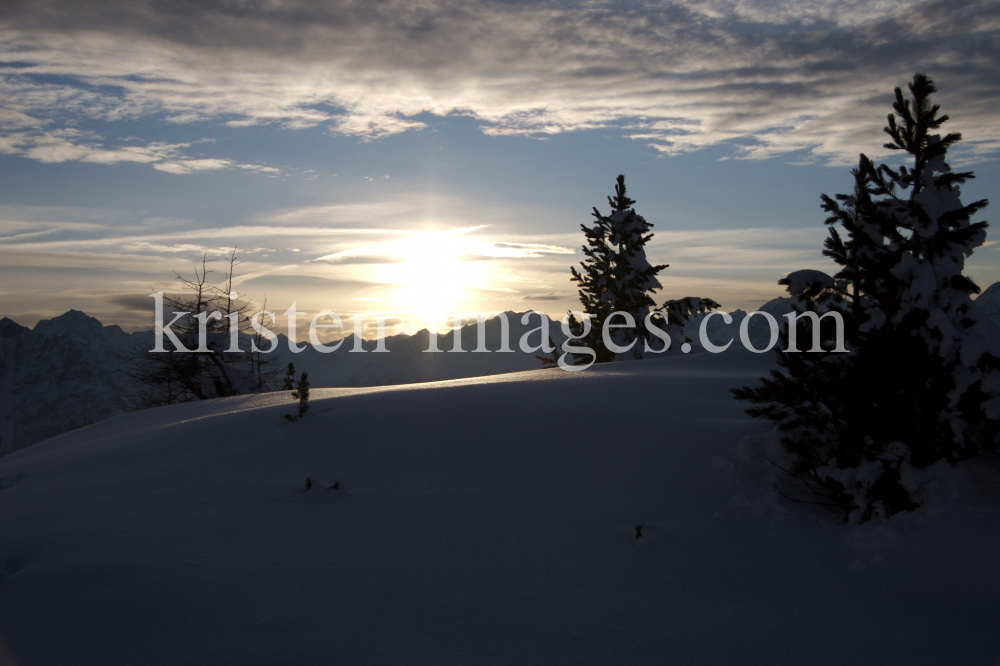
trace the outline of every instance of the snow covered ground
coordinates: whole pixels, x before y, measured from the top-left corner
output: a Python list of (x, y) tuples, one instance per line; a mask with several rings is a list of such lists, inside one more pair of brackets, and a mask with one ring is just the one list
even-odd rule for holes
[(773, 354), (752, 355), (735, 347), (726, 352), (611, 364), (579, 373), (549, 370), (399, 387), (315, 390), (309, 413), (298, 423), (283, 420), (294, 408), (287, 393), (221, 399), (125, 414), (0, 458), (0, 632), (20, 664), (517, 664), (994, 664), (1000, 655), (1000, 507), (994, 475), (970, 469), (955, 473), (966, 485), (943, 484), (928, 508), (881, 525), (851, 527), (773, 505), (765, 491), (732, 468), (741, 439), (764, 436), (770, 426), (746, 417), (727, 389), (756, 380), (773, 362)]

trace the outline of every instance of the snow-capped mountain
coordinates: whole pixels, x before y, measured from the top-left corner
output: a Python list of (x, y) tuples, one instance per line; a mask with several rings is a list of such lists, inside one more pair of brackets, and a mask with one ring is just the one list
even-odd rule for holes
[(49, 437), (123, 413), (129, 409), (128, 382), (116, 370), (115, 355), (132, 343), (132, 337), (117, 326), (104, 326), (97, 320), (79, 311), (72, 310), (56, 318), (41, 321), (31, 330), (5, 318), (0, 323), (0, 454), (8, 453)]
[(991, 319), (998, 326), (1000, 326), (1000, 281), (993, 284), (981, 293), (974, 301), (975, 305)]

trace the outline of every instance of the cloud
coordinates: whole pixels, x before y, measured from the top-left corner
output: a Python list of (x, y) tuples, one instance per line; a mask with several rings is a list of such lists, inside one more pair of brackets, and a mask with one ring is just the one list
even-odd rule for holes
[(153, 310), (154, 300), (150, 298), (148, 294), (121, 294), (106, 299), (110, 303), (129, 310), (145, 312), (150, 312)]
[(351, 254), (338, 253), (337, 255), (333, 255), (321, 257), (316, 261), (325, 261), (339, 265), (360, 265), (401, 263), (407, 260), (399, 256), (381, 255)]
[[(45, 163), (59, 163), (73, 161), (109, 165), (126, 162), (152, 164), (155, 169), (176, 174), (187, 174), (200, 171), (237, 168), (275, 175), (282, 174), (280, 169), (264, 165), (240, 164), (227, 159), (208, 158), (196, 159), (184, 158), (182, 149), (190, 147), (193, 143), (169, 144), (155, 141), (144, 146), (126, 145), (106, 147), (100, 135), (71, 128), (65, 128), (48, 131), (30, 130), (26, 131), (19, 129), (20, 119), (15, 117), (16, 123), (5, 123), (4, 110), (0, 108), (0, 154), (16, 154)], [(8, 113), (5, 117), (9, 118), (13, 115)], [(45, 124), (38, 120), (38, 126)]]
[(518, 243), (502, 242), (496, 242), (492, 245), (502, 251), (510, 251), (523, 253), (524, 256), (540, 256), (543, 254), (576, 254), (576, 249), (560, 246), (541, 244)]
[(527, 243), (493, 242), (483, 239), (481, 232), (489, 225), (479, 225), (436, 231), (411, 233), (399, 238), (376, 243), (365, 244), (320, 257), (315, 260), (335, 264), (378, 264), (408, 262), (471, 262), (501, 259), (533, 259), (552, 254), (575, 254), (575, 250), (556, 245)]
[[(382, 325), (386, 327), (396, 326), (404, 322), (400, 317), (391, 317), (383, 320)], [(377, 329), (379, 324), (378, 320), (366, 320), (363, 324), (363, 328), (370, 329)]]
[[(145, 161), (156, 152), (105, 146), (101, 140), (65, 136), (79, 117), (105, 122), (153, 116), (174, 124), (209, 120), (237, 128), (270, 122), (292, 130), (323, 125), (331, 132), (373, 139), (426, 127), (420, 114), (463, 115), (476, 119), (487, 134), (539, 136), (597, 128), (611, 129), (668, 155), (730, 142), (735, 159), (759, 159), (805, 150), (819, 163), (848, 163), (881, 144), (881, 126), (893, 88), (924, 69), (938, 80), (944, 109), (969, 141), (956, 157), (974, 163), (1000, 153), (1000, 84), (995, 77), (1000, 10), (995, 3), (978, 0), (902, 0), (875, 3), (850, 0), (779, 3), (768, 0), (693, 0), (689, 2), (460, 2), (453, 0), (328, 1), (162, 3), (151, 0), (103, 0), (68, 4), (51, 0), (11, 2), (5, 8), (0, 61), (18, 61), (19, 67), (0, 67), (0, 151), (42, 160)], [(224, 158), (149, 159), (161, 170), (184, 174), (211, 168), (244, 168)]]
[[(238, 168), (271, 174), (281, 174), (280, 169), (264, 165), (238, 164), (230, 160), (208, 158), (198, 159), (186, 158), (183, 149), (212, 140), (174, 144), (154, 142), (143, 145), (107, 145), (103, 137), (97, 133), (59, 124), (75, 122), (82, 117), (112, 121), (143, 113), (140, 104), (130, 113), (114, 113), (107, 110), (115, 101), (99, 94), (78, 95), (79, 90), (70, 85), (33, 84), (23, 76), (0, 75), (0, 95), (5, 100), (0, 108), (0, 154), (16, 154), (45, 163), (76, 161), (108, 165), (122, 163), (152, 163), (154, 168), (171, 173), (182, 174), (227, 168)], [(25, 112), (38, 113), (41, 117), (30, 116)]]
[(155, 169), (176, 174), (186, 174), (201, 171), (217, 170), (226, 168), (232, 165), (231, 160), (215, 159), (192, 159), (157, 163), (153, 165)]
[(519, 299), (523, 302), (549, 302), (560, 301), (566, 299), (568, 295), (554, 292), (550, 292), (548, 293), (527, 295)]

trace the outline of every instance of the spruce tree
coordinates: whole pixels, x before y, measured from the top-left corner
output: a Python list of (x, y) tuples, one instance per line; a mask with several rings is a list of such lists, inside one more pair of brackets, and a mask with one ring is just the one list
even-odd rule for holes
[(287, 365), (284, 377), (283, 376), (282, 390), (288, 390), (290, 391), (294, 389), (295, 376), (295, 370), (294, 363), (290, 363)]
[[(614, 360), (615, 354), (604, 346), (601, 333), (604, 323), (612, 312), (624, 312), (632, 315), (635, 321), (635, 329), (615, 329), (617, 345), (626, 346), (635, 339), (631, 354), (640, 359), (643, 353), (643, 341), (648, 340), (651, 335), (645, 326), (645, 318), (655, 303), (650, 294), (661, 287), (656, 275), (668, 265), (651, 265), (647, 260), (644, 247), (653, 235), (650, 231), (653, 227), (631, 207), (636, 202), (627, 196), (624, 175), (618, 175), (614, 197), (607, 197), (612, 213), (604, 217), (595, 206), (592, 214), (595, 220), (592, 226), (581, 225), (588, 244), (582, 248), (585, 258), (581, 265), (581, 272), (571, 266), (572, 280), (579, 284), (579, 294), (584, 312), (590, 316), (591, 330), (584, 343), (596, 352), (598, 363)], [(575, 336), (583, 332), (583, 323), (573, 319), (569, 325)], [(626, 323), (620, 316), (614, 323), (619, 324)]]
[(302, 417), (309, 409), (309, 390), (310, 386), (308, 380), (308, 373), (303, 372), (296, 384), (296, 389), (291, 393), (291, 397), (299, 400), (298, 411), (298, 417)]
[[(974, 177), (971, 172), (953, 173), (945, 160), (947, 150), (962, 138), (957, 132), (942, 137), (934, 132), (948, 119), (929, 98), (937, 91), (930, 77), (917, 73), (909, 85), (911, 100), (898, 88), (885, 132), (892, 138), (885, 148), (907, 152), (912, 165), (895, 168), (860, 157), (852, 195), (822, 196), (830, 232), (822, 251), (842, 268), (835, 276), (810, 281), (789, 277), (782, 281), (798, 301), (798, 311), (837, 311), (844, 319), (847, 354), (814, 354), (777, 351), (779, 367), (759, 388), (735, 389), (736, 398), (753, 403), (747, 413), (775, 421), (782, 432), (782, 444), (792, 459), (790, 470), (820, 502), (840, 507), (850, 519), (865, 520), (918, 506), (920, 499), (913, 471), (944, 461), (952, 463), (999, 449), (1000, 445), (1000, 348), (985, 319), (973, 308), (970, 296), (980, 290), (963, 272), (965, 258), (985, 241), (986, 222), (973, 222), (971, 218), (988, 204), (984, 199), (964, 206), (959, 199), (959, 185)], [(820, 330), (824, 349), (832, 349), (832, 321), (826, 320)], [(809, 340), (811, 326), (800, 320), (797, 340)], [(788, 330), (782, 330), (780, 347), (788, 345)]]
[[(308, 373), (303, 372), (295, 385), (295, 389), (291, 393), (291, 397), (299, 401), (297, 416), (287, 414), (283, 417), (290, 422), (295, 421), (303, 417), (309, 408), (309, 390)], [(289, 364), (290, 369), (293, 364)]]

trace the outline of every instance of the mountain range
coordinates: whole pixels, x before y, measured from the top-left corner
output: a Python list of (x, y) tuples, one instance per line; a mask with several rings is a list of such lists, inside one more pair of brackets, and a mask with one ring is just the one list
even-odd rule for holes
[[(121, 352), (141, 345), (151, 348), (152, 334), (147, 331), (128, 333), (116, 325), (106, 325), (80, 311), (71, 310), (60, 316), (40, 321), (31, 330), (7, 318), (0, 319), (0, 456), (34, 443), (138, 408), (134, 401), (136, 385), (119, 370)], [(427, 353), (431, 334), (425, 329), (411, 335), (387, 336), (384, 343), (388, 353), (374, 353), (375, 341), (364, 341), (365, 353), (353, 352), (353, 341), (347, 338), (337, 351), (323, 354), (308, 344), (300, 353), (290, 353), (286, 336), (279, 335), (276, 354), (278, 368), (294, 362), (297, 371), (307, 371), (313, 388), (384, 386), (476, 377), (543, 368), (536, 352), (523, 353), (517, 344), (523, 335), (539, 327), (544, 314), (508, 312), (510, 354), (501, 352), (501, 322), (498, 316), (485, 321), (485, 345), (492, 353), (477, 353), (477, 326), (473, 323), (460, 329), (464, 353), (453, 352), (454, 332), (436, 336), (439, 353)], [(738, 337), (738, 327), (746, 313), (736, 309), (731, 324), (724, 324), (721, 317), (712, 317), (706, 330), (715, 345)], [(974, 303), (1000, 327), (1000, 283), (992, 284)], [(760, 348), (766, 347), (769, 332), (764, 317), (754, 317), (749, 324), (750, 340)], [(777, 318), (790, 311), (790, 299), (777, 298), (759, 307)], [(697, 343), (700, 318), (690, 323), (684, 334), (694, 342), (693, 352), (703, 351)], [(556, 345), (565, 341), (558, 322), (549, 321), (550, 337)], [(541, 342), (537, 331), (526, 340), (533, 347)], [(675, 346), (666, 355), (682, 353)]]

